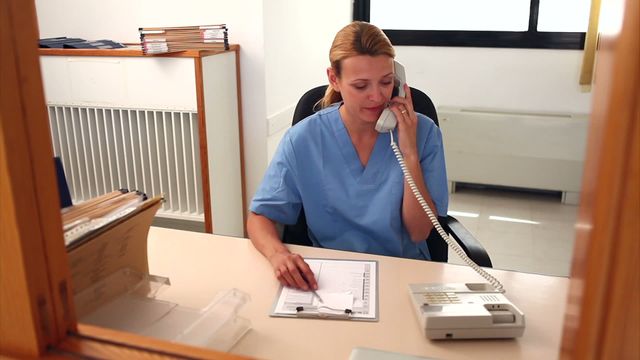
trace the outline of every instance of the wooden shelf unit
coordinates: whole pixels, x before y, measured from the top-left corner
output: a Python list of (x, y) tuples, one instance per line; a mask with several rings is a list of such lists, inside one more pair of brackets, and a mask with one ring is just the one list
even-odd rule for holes
[[(239, 45), (233, 43), (228, 50), (193, 50), (157, 55), (144, 55), (138, 46), (119, 49), (39, 49), (44, 88), (51, 114), (51, 106), (74, 106), (101, 109), (107, 108), (138, 109), (153, 111), (186, 111), (197, 113), (200, 171), (201, 181), (195, 190), (203, 209), (198, 209), (194, 216), (202, 218), (206, 232), (235, 236), (245, 236), (244, 223), (246, 211), (246, 202), (242, 137), (242, 111), (239, 64)], [(164, 213), (161, 209), (158, 215), (186, 219), (179, 213), (173, 214), (171, 209)], [(175, 194), (167, 193), (166, 184), (164, 193), (167, 198)], [(152, 189), (141, 189), (148, 193)], [(189, 214), (195, 213), (188, 208)]]

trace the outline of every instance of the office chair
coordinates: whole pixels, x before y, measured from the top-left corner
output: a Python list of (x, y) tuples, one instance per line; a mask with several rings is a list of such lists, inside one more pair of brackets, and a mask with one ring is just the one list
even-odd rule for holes
[[(492, 267), (491, 260), (485, 249), (463, 225), (451, 215), (437, 217), (445, 232), (451, 235), (470, 258), (477, 264), (483, 267)], [(300, 99), (294, 111), (292, 126), (301, 120), (313, 114), (319, 108), (314, 108), (318, 102), (324, 95), (328, 85), (322, 85), (307, 91)], [(303, 208), (301, 210), (297, 223), (293, 225), (284, 225), (282, 242), (291, 244), (313, 246), (308, 236), (307, 225)], [(438, 121), (436, 110), (432, 101), (423, 91), (410, 87), (411, 93), (415, 111), (424, 114), (433, 120), (438, 127)], [(433, 261), (448, 262), (448, 246), (434, 228), (426, 240)]]

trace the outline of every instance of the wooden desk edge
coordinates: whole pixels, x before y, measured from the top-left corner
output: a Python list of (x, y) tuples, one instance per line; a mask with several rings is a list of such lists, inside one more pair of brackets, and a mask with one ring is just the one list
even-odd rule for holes
[(200, 348), (146, 337), (138, 335), (90, 325), (78, 323), (78, 333), (70, 336), (53, 350), (51, 355), (72, 354), (80, 354), (84, 356), (96, 356), (97, 358), (110, 357), (114, 355), (146, 359), (155, 358), (187, 358), (210, 359), (249, 359), (242, 356), (226, 353), (211, 349)]

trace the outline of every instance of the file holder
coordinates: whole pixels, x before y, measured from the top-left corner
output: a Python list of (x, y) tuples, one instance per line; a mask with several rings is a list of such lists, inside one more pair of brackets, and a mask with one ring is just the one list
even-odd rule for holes
[(227, 351), (251, 328), (251, 322), (237, 316), (239, 309), (250, 300), (248, 295), (236, 289), (221, 292), (203, 309), (193, 309), (168, 301), (161, 300), (156, 297), (170, 285), (170, 279), (149, 274), (147, 250), (147, 236), (154, 217), (163, 200), (159, 196), (145, 201), (133, 211), (87, 234), (67, 245), (77, 316), (80, 322), (94, 325), (187, 344)]
[(162, 198), (156, 197), (145, 201), (134, 211), (119, 219), (89, 233), (67, 246), (67, 250), (72, 279), (74, 294), (78, 294), (91, 286), (122, 269), (129, 268), (143, 274), (148, 274), (147, 240), (148, 232), (157, 211), (161, 207)]
[(239, 311), (250, 299), (248, 295), (237, 289), (231, 289), (219, 292), (209, 305), (202, 309), (194, 309), (156, 298), (170, 283), (168, 278), (139, 273), (134, 270), (127, 268), (118, 271), (74, 296), (80, 322), (113, 329), (136, 333), (142, 335), (196, 346), (212, 348), (222, 351), (229, 351), (235, 344), (251, 327), (251, 322), (247, 319), (238, 316)]

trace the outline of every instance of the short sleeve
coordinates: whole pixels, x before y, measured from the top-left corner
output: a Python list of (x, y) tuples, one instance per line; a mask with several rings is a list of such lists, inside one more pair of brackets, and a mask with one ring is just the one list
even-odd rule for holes
[(251, 202), (250, 209), (254, 213), (259, 214), (279, 223), (286, 224), (294, 224), (297, 220), (301, 207), (301, 200), (296, 173), (296, 161), (295, 154), (290, 135), (290, 132), (287, 132), (280, 143)]

